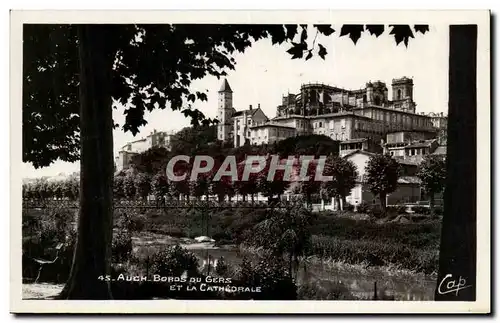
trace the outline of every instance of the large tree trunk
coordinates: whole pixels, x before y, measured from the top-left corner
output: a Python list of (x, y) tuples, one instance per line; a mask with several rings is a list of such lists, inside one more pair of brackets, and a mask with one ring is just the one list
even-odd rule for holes
[(111, 299), (110, 283), (100, 278), (110, 274), (113, 205), (112, 204), (113, 168), (112, 105), (109, 89), (109, 75), (113, 58), (106, 54), (106, 27), (95, 25), (82, 25), (77, 27), (79, 34), (80, 74), (80, 124), (81, 132), (80, 136), (81, 144), (80, 171), (80, 211), (79, 215), (77, 241), (70, 276), (60, 296), (64, 299)]
[[(447, 172), (446, 185), (444, 195), (444, 210), (441, 239), (438, 277), (435, 295), (435, 300), (454, 301), (475, 301), (476, 297), (476, 164), (476, 119), (477, 103), (476, 82), (477, 56), (477, 25), (451, 25), (450, 30), (449, 81), (449, 101), (446, 167)], [(471, 286), (455, 292), (441, 293), (447, 291), (447, 284), (453, 280), (458, 284), (466, 282), (462, 285)]]

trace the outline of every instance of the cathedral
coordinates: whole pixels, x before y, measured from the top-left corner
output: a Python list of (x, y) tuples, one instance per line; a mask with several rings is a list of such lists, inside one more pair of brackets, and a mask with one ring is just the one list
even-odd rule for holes
[(247, 110), (236, 111), (233, 106), (233, 92), (227, 80), (224, 80), (218, 94), (218, 140), (230, 142), (236, 147), (246, 144), (270, 144), (296, 135), (315, 134), (324, 135), (340, 142), (341, 156), (356, 150), (364, 150), (372, 152), (383, 152), (388, 134), (403, 132), (420, 133), (419, 138), (435, 138), (437, 132), (431, 116), (416, 112), (416, 105), (413, 99), (413, 79), (405, 77), (392, 79), (390, 99), (388, 86), (383, 81), (368, 82), (362, 89), (352, 90), (321, 84), (304, 84), (296, 94), (288, 94), (282, 97), (282, 103), (277, 108), (275, 117), (271, 119), (264, 114), (259, 105), (255, 108), (250, 105)]

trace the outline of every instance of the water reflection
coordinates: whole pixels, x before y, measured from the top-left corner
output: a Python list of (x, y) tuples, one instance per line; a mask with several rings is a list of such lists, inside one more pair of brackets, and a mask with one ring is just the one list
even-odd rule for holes
[[(434, 299), (434, 292), (436, 281), (431, 277), (425, 276), (415, 277), (409, 276), (401, 277), (393, 276), (386, 274), (382, 271), (378, 274), (368, 276), (353, 272), (342, 271), (325, 263), (307, 264), (307, 270), (299, 270), (297, 279), (299, 286), (303, 284), (313, 284), (317, 286), (328, 285), (332, 283), (344, 286), (355, 299), (361, 299), (372, 300), (374, 296), (375, 286), (376, 281), (377, 297), (379, 299), (403, 301), (430, 301)], [(210, 258), (217, 259), (223, 256), (227, 262), (233, 265), (238, 265), (241, 261), (242, 257), (237, 250), (219, 249), (209, 250)], [(199, 250), (192, 250), (200, 258), (200, 267), (207, 258), (207, 250)]]

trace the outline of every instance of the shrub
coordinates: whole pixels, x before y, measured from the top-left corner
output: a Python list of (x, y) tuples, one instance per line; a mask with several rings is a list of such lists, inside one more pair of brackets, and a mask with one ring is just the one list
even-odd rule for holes
[(269, 300), (293, 300), (297, 299), (297, 287), (288, 270), (288, 267), (281, 258), (271, 257), (262, 258), (256, 265), (252, 265), (245, 257), (240, 265), (239, 272), (235, 281), (237, 285), (245, 287), (260, 287), (262, 292), (244, 292), (233, 296), (233, 298), (242, 299)]
[(306, 283), (299, 286), (298, 291), (298, 299), (301, 300), (352, 300), (357, 299), (348, 289), (345, 285), (341, 283), (328, 280), (317, 280), (315, 281)]
[(370, 216), (378, 219), (384, 217), (385, 215), (380, 205), (376, 204), (374, 206), (373, 204), (369, 211)]
[(189, 277), (198, 275), (198, 261), (196, 257), (193, 253), (182, 248), (178, 245), (170, 246), (165, 249), (154, 254), (151, 260), (151, 273), (163, 276), (181, 276), (186, 270)]
[(226, 262), (222, 256), (218, 259), (217, 265), (215, 269), (215, 271), (217, 274), (218, 275), (224, 277), (228, 275), (229, 273), (229, 266)]
[(353, 212), (354, 210), (354, 205), (350, 204), (351, 203), (346, 203), (343, 207), (343, 211)]
[(357, 212), (360, 213), (369, 213), (369, 211), (371, 207), (371, 205), (364, 201), (357, 205)]
[(402, 205), (397, 205), (393, 206), (387, 206), (387, 213), (394, 214), (392, 215), (406, 214), (406, 207)]
[(430, 208), (421, 206), (415, 206), (411, 209), (417, 214), (426, 215), (430, 215)]
[(130, 233), (125, 231), (122, 231), (114, 234), (112, 244), (112, 252), (113, 262), (121, 262), (127, 260), (130, 256), (132, 252), (132, 237)]
[(145, 228), (146, 224), (146, 217), (138, 212), (141, 210), (128, 210), (126, 211), (121, 211), (117, 213), (116, 220), (116, 224), (120, 229), (129, 231), (131, 233), (137, 232), (141, 232)]

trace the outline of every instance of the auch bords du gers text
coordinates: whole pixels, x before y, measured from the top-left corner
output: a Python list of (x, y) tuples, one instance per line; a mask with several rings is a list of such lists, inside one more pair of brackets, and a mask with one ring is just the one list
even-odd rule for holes
[(232, 181), (248, 181), (251, 175), (267, 173), (267, 180), (270, 181), (276, 180), (278, 175), (281, 181), (332, 181), (334, 177), (323, 175), (327, 158), (328, 157), (324, 156), (317, 158), (313, 156), (290, 156), (284, 159), (277, 155), (262, 156), (258, 155), (251, 155), (246, 157), (243, 161), (237, 162), (236, 157), (229, 155), (220, 163), (215, 161), (213, 157), (205, 155), (199, 155), (192, 158), (186, 155), (177, 155), (169, 160), (166, 170), (167, 177), (171, 181), (197, 181), (199, 177), (208, 174), (213, 175), (212, 180), (219, 181), (223, 178), (228, 178)]
[(262, 288), (259, 286), (254, 286), (250, 287), (246, 286), (238, 286), (234, 285), (231, 278), (227, 278), (207, 276), (202, 279), (201, 277), (189, 277), (184, 274), (180, 277), (174, 276), (170, 276), (152, 275), (152, 277), (144, 276), (129, 276), (121, 273), (117, 278), (113, 278), (109, 275), (103, 276), (99, 276), (98, 280), (107, 281), (113, 281), (141, 282), (145, 281), (159, 283), (168, 283), (170, 291), (182, 291), (193, 292), (197, 291), (206, 292), (219, 292), (238, 293), (247, 292), (258, 293), (262, 292)]

